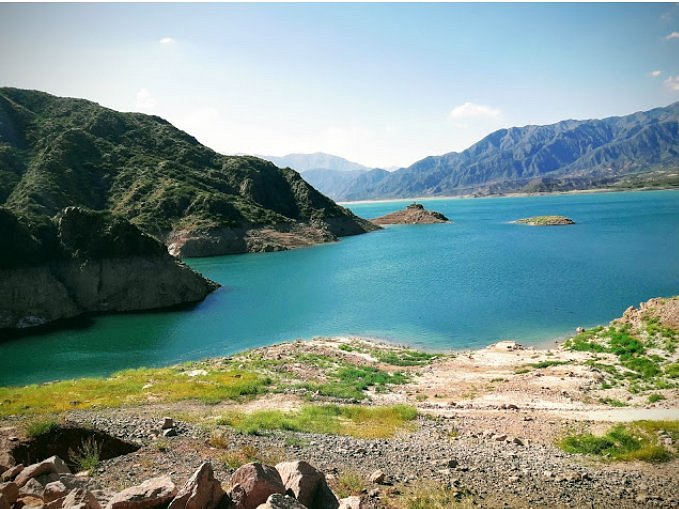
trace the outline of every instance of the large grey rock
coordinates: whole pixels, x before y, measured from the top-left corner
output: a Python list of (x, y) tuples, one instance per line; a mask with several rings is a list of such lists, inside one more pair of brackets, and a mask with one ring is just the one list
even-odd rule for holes
[(92, 493), (85, 489), (81, 488), (76, 488), (69, 492), (60, 506), (64, 509), (101, 509), (101, 506)]
[(268, 498), (266, 503), (258, 506), (257, 509), (308, 509), (307, 507), (300, 503), (295, 499), (287, 495), (277, 494), (273, 494)]
[(260, 504), (264, 504), (271, 495), (276, 494), (285, 494), (285, 487), (281, 479), (279, 472), (273, 467), (259, 463), (249, 463), (238, 468), (231, 477), (230, 483), (232, 487), (230, 495), (236, 509), (256, 509)]
[(168, 509), (215, 509), (226, 495), (219, 481), (215, 479), (212, 467), (208, 462), (201, 464), (184, 486), (177, 494), (170, 504)]
[(128, 488), (113, 496), (105, 508), (109, 509), (147, 509), (157, 507), (168, 503), (173, 499), (177, 491), (175, 486), (168, 475), (146, 480), (142, 484)]
[(71, 473), (70, 470), (63, 460), (55, 455), (43, 461), (29, 466), (23, 469), (17, 476), (15, 480), (16, 484), (20, 487), (24, 486), (30, 479), (46, 474), (54, 473), (57, 474)]
[(292, 461), (288, 462), (279, 463), (276, 467), (284, 484), (287, 493), (292, 493), (298, 501), (310, 509), (337, 509), (340, 504), (328, 486), (324, 474), (305, 461)]

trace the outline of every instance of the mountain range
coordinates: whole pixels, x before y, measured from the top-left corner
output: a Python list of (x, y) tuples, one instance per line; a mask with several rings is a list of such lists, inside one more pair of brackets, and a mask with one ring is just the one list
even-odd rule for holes
[(495, 131), (464, 151), (427, 157), (406, 168), (391, 172), (377, 169), (353, 173), (302, 175), (310, 181), (323, 179), (318, 188), (335, 200), (353, 200), (445, 195), (486, 195), (513, 192), (538, 192), (601, 188), (631, 188), (649, 186), (679, 186), (679, 102), (671, 105), (629, 115), (595, 120), (566, 120), (551, 125), (516, 127)]

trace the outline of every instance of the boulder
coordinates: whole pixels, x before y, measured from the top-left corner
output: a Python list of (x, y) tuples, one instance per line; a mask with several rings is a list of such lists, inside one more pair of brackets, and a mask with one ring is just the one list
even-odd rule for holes
[(8, 452), (2, 451), (4, 452), (0, 452), (0, 473), (1, 473), (16, 465), (14, 457)]
[(168, 503), (173, 499), (177, 491), (175, 486), (168, 475), (150, 479), (138, 485), (126, 489), (113, 496), (105, 508), (110, 509), (147, 509), (157, 507)]
[(53, 456), (43, 461), (29, 466), (23, 469), (16, 477), (15, 482), (20, 487), (24, 486), (28, 481), (30, 479), (46, 474), (54, 473), (57, 474), (71, 473), (70, 470), (63, 460), (56, 456)]
[(64, 483), (59, 480), (52, 482), (48, 483), (44, 488), (42, 499), (47, 503), (54, 501), (58, 499), (66, 497), (70, 490)]
[(213, 470), (210, 463), (204, 462), (198, 468), (184, 486), (177, 494), (170, 504), (168, 509), (215, 509), (226, 495), (219, 481), (215, 479)]
[(19, 464), (10, 468), (6, 471), (2, 473), (0, 477), (3, 482), (11, 481), (17, 477), (24, 469), (23, 464)]
[(289, 496), (276, 493), (271, 495), (267, 500), (267, 502), (258, 506), (257, 509), (309, 509), (304, 505), (303, 505), (293, 498)]
[(380, 469), (378, 469), (371, 474), (369, 478), (369, 482), (376, 484), (380, 484), (384, 483), (386, 477), (384, 472)]
[(92, 493), (83, 488), (77, 488), (70, 491), (63, 501), (61, 505), (64, 509), (101, 509), (101, 506)]
[(31, 496), (42, 499), (43, 494), (44, 490), (44, 485), (39, 482), (34, 478), (30, 478), (24, 485), (19, 488), (19, 497), (27, 496)]
[(13, 482), (6, 482), (0, 484), (0, 492), (8, 501), (11, 506), (17, 501), (18, 495), (19, 490), (17, 485)]
[(0, 509), (10, 509), (12, 504), (10, 504), (10, 503), (6, 497), (1, 493), (0, 494)]
[(351, 496), (339, 500), (340, 506), (339, 504), (339, 509), (366, 509), (367, 507), (363, 502), (360, 497), (356, 496)]
[(276, 464), (276, 469), (279, 473), (285, 487), (286, 493), (292, 494), (301, 503), (310, 509), (336, 509), (339, 505), (337, 499), (328, 486), (324, 474), (306, 462), (302, 461), (292, 461)]
[(236, 509), (256, 509), (260, 504), (264, 504), (272, 494), (285, 494), (285, 487), (281, 479), (279, 472), (273, 467), (259, 463), (249, 463), (238, 468), (231, 477), (230, 483), (232, 487), (230, 494)]

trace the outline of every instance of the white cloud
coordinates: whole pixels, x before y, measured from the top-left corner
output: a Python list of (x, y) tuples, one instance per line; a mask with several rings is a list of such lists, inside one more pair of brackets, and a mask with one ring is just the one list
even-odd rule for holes
[(666, 40), (679, 39), (679, 32), (674, 31), (666, 36), (665, 38)]
[(659, 76), (663, 73), (659, 70), (655, 70), (651, 72), (650, 71), (649, 76), (650, 76), (654, 78), (660, 77)]
[(671, 76), (667, 78), (664, 82), (665, 86), (671, 90), (676, 92), (679, 91), (679, 75), (677, 76)]
[(465, 102), (464, 104), (457, 106), (450, 112), (450, 116), (455, 119), (493, 118), (499, 118), (502, 114), (501, 110), (488, 106), (469, 102)]
[(154, 109), (157, 105), (157, 101), (148, 89), (142, 88), (136, 93), (136, 108), (143, 111), (146, 110), (146, 111)]
[(159, 42), (160, 44), (166, 46), (174, 45), (176, 43), (175, 39), (174, 39), (170, 37), (164, 37), (159, 40)]

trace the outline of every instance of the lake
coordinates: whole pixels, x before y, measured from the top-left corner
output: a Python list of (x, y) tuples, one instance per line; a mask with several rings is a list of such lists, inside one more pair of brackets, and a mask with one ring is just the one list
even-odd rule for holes
[[(426, 349), (441, 350), (477, 348), (505, 338), (528, 344), (545, 343), (572, 333), (576, 327), (605, 323), (619, 315), (629, 306), (652, 297), (679, 294), (679, 191), (558, 195), (531, 197), (425, 200), (426, 208), (444, 213), (455, 222), (447, 224), (395, 226), (370, 234), (347, 238), (335, 243), (287, 252), (238, 255), (190, 260), (190, 265), (224, 286), (195, 307), (177, 311), (93, 317), (86, 326), (50, 332), (0, 343), (0, 385), (20, 384), (75, 377), (107, 374), (117, 370), (141, 366), (154, 366), (220, 355), (287, 340), (326, 335), (358, 335), (385, 339)], [(413, 200), (348, 204), (356, 214), (370, 219), (404, 207)], [(578, 223), (572, 226), (534, 227), (509, 223), (517, 218), (550, 214), (567, 215)]]

